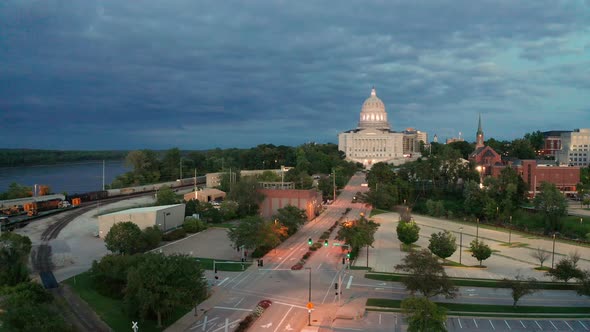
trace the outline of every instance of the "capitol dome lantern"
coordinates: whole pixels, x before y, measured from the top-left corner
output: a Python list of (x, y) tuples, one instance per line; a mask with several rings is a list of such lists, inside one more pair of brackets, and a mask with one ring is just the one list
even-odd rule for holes
[(365, 129), (372, 128), (386, 130), (390, 129), (389, 123), (387, 119), (387, 115), (384, 104), (381, 99), (377, 97), (375, 88), (373, 86), (370, 97), (365, 100), (362, 106), (362, 109), (360, 114), (359, 129)]

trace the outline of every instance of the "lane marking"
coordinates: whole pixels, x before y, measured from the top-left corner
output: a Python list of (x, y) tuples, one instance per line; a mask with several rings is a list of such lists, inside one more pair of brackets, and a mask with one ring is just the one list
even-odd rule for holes
[(571, 330), (573, 331), (574, 329), (569, 325), (567, 321), (564, 321), (564, 322), (570, 329)]
[(254, 310), (252, 309), (237, 308), (218, 306), (216, 306), (212, 308), (221, 309), (233, 310), (240, 311), (246, 311), (251, 312)]
[(245, 298), (246, 297), (242, 297), (235, 305), (234, 307), (237, 307)]
[(291, 306), (287, 312), (285, 314), (281, 320), (278, 324), (274, 331), (274, 332), (278, 332), (277, 331), (283, 322), (286, 318), (289, 313), (293, 308), (293, 306)]
[(585, 330), (589, 330), (588, 329), (582, 322), (578, 320), (579, 323), (583, 326)]
[(540, 328), (538, 329), (544, 330), (542, 328), (536, 320), (535, 321), (536, 325)]
[(228, 278), (230, 277), (227, 277), (217, 285), (219, 287), (225, 282), (230, 279)]
[(347, 284), (346, 289), (350, 289), (350, 287), (352, 283), (353, 276), (349, 276), (349, 279)]
[(320, 263), (317, 268), (318, 271), (323, 263)]
[(274, 301), (274, 303), (288, 306), (293, 307), (299, 308), (307, 310), (307, 307), (303, 306), (299, 306), (299, 305), (292, 304), (276, 301)]
[[(199, 328), (197, 327), (202, 327), (204, 323), (202, 322), (196, 325), (194, 325), (189, 329), (192, 330)], [(208, 321), (211, 322), (215, 320), (219, 319), (219, 317), (215, 317)], [(205, 318), (207, 317), (206, 315)], [(206, 319), (205, 320), (206, 322)]]
[(476, 320), (474, 319), (473, 318), (474, 325), (475, 323), (476, 328), (478, 328), (478, 325)]
[(555, 329), (555, 330), (559, 330), (558, 329), (553, 323), (550, 319), (549, 321), (551, 324)]
[(525, 324), (521, 321), (523, 320), (520, 320), (520, 322), (524, 329), (525, 328), (526, 328)]
[(202, 331), (205, 331), (207, 323), (208, 317), (209, 316), (205, 316), (204, 319), (203, 325), (202, 327)]
[(490, 323), (493, 329), (494, 331), (495, 329), (495, 328), (491, 320), (489, 320)]
[(381, 322), (382, 316), (383, 315), (379, 314), (379, 325), (381, 325)]
[(460, 318), (457, 318), (457, 320), (461, 329), (463, 328), (461, 323)]
[(238, 323), (243, 319), (239, 319), (231, 322), (227, 325), (225, 325), (225, 324), (218, 328), (214, 330), (210, 331), (211, 332), (216, 332), (222, 330), (220, 329), (225, 329), (228, 325), (230, 326)]
[(504, 321), (508, 327), (509, 330), (511, 330), (511, 328), (507, 321), (508, 320), (504, 320)]

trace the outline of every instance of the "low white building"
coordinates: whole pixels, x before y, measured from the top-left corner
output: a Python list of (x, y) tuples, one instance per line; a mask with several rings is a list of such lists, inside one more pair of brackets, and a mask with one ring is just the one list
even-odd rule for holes
[(132, 222), (139, 226), (142, 230), (148, 227), (157, 226), (163, 231), (167, 231), (182, 226), (185, 215), (185, 204), (173, 204), (175, 205), (154, 206), (150, 207), (136, 208), (106, 214), (98, 217), (99, 229), (99, 237), (104, 238), (108, 233), (113, 225), (120, 222)]

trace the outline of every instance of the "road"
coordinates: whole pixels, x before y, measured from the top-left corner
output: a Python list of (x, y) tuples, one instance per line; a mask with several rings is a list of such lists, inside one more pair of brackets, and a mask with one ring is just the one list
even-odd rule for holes
[[(349, 270), (341, 263), (345, 254), (341, 246), (334, 246), (337, 229), (332, 232), (328, 247), (323, 246), (311, 255), (302, 270), (290, 270), (308, 250), (308, 238), (318, 241), (321, 234), (341, 218), (356, 219), (360, 213), (370, 213), (364, 204), (351, 202), (356, 192), (368, 190), (361, 186), (364, 176), (359, 175), (353, 177), (334, 203), (316, 219), (304, 225), (300, 231), (264, 257), (264, 267), (253, 266), (243, 272), (237, 273), (221, 272), (214, 288), (215, 294), (212, 299), (196, 308), (197, 316), (189, 314), (168, 329), (168, 331), (233, 331), (242, 319), (252, 311), (261, 299), (270, 299), (274, 304), (255, 322), (249, 331), (302, 331), (311, 323), (314, 331), (404, 331), (404, 321), (398, 314), (369, 312), (363, 319), (350, 320), (364, 311), (365, 298), (372, 297), (400, 299), (408, 296), (402, 284), (375, 281), (363, 278), (365, 271)], [(451, 317), (446, 321), (450, 331), (491, 330), (499, 331), (536, 330), (549, 330), (542, 327), (556, 325), (556, 330), (569, 326), (568, 331), (588, 331), (590, 320), (521, 320), (506, 320), (506, 325), (499, 324), (503, 319), (472, 318), (468, 319)], [(543, 305), (549, 302), (555, 306), (588, 306), (587, 299), (576, 295), (571, 291), (543, 291), (521, 299), (521, 305)], [(505, 290), (469, 287), (461, 289), (461, 295), (451, 302), (496, 304), (512, 304), (510, 294)], [(306, 306), (311, 301), (314, 308), (310, 315)], [(346, 208), (352, 209), (346, 214)], [(538, 323), (542, 328), (535, 327)]]

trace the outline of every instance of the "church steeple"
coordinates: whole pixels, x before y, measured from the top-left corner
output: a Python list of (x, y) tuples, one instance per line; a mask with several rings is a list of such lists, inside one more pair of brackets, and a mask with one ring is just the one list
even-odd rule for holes
[(475, 148), (478, 149), (476, 148), (484, 147), (484, 134), (482, 129), (481, 118), (481, 112), (479, 115), (478, 126), (478, 128), (476, 136), (476, 144)]

